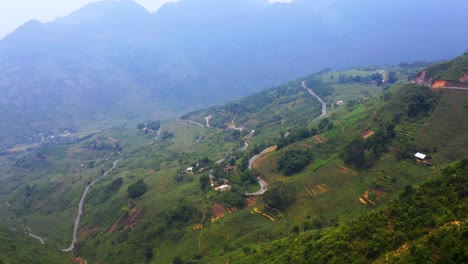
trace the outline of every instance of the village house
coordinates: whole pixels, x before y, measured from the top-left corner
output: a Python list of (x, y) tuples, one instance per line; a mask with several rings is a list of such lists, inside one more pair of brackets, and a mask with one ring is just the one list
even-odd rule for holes
[(427, 156), (428, 155), (422, 154), (424, 153), (417, 152), (414, 156), (420, 160), (425, 160)]
[(367, 130), (361, 133), (361, 137), (364, 139), (367, 139), (371, 137), (375, 134), (375, 132), (369, 129), (370, 130)]
[(417, 157), (418, 164), (424, 164), (428, 166), (432, 166), (433, 164), (427, 155), (419, 152), (417, 152), (414, 156), (416, 159)]
[(217, 192), (218, 191), (222, 192), (231, 190), (232, 187), (228, 185), (224, 184), (226, 185), (222, 185), (214, 188)]
[(223, 171), (226, 173), (233, 171), (234, 171), (235, 167), (234, 166), (226, 165)]

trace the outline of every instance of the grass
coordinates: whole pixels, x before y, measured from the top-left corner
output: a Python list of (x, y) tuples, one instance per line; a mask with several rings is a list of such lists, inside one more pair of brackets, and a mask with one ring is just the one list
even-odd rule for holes
[(464, 91), (448, 90), (442, 92), (442, 97), (438, 107), (421, 129), (416, 133), (415, 138), (416, 145), (421, 151), (426, 152), (432, 156), (435, 163), (445, 163), (451, 160), (463, 158), (465, 151), (462, 146), (468, 145), (468, 139), (465, 132), (468, 131), (468, 125), (466, 121), (466, 112), (468, 108), (468, 94)]

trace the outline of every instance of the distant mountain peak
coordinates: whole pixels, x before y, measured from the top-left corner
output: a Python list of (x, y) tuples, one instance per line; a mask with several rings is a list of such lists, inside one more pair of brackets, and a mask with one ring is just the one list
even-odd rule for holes
[(92, 22), (108, 17), (139, 17), (149, 15), (149, 11), (134, 1), (132, 0), (103, 0), (96, 2), (90, 3), (86, 5), (80, 9), (64, 17), (56, 19), (53, 23), (68, 24), (78, 24), (84, 22)]
[(13, 38), (23, 36), (21, 37), (36, 36), (40, 34), (41, 34), (44, 24), (37, 20), (37, 19), (33, 19), (28, 21), (20, 26), (14, 31), (5, 36), (2, 40), (7, 40)]

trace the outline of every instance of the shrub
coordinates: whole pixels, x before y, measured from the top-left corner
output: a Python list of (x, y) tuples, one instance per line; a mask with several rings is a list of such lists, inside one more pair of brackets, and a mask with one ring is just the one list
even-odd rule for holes
[(278, 169), (283, 172), (287, 175), (291, 175), (300, 171), (306, 167), (313, 160), (312, 155), (310, 152), (311, 151), (294, 149), (284, 152), (278, 163)]
[(147, 192), (148, 188), (147, 186), (142, 179), (141, 179), (129, 186), (127, 190), (128, 192), (129, 197), (133, 199), (137, 198), (141, 196), (146, 192)]

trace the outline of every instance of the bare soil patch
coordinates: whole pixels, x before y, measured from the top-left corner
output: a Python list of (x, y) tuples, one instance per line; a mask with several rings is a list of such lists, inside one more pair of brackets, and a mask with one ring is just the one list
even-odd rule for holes
[(199, 230), (203, 229), (203, 224), (199, 223), (198, 224), (194, 224), (193, 229), (194, 230)]
[(119, 218), (109, 229), (108, 233), (110, 234), (114, 232), (116, 230), (123, 224), (123, 230), (129, 229), (133, 229), (136, 226), (138, 218), (143, 215), (146, 211), (144, 208), (139, 209), (135, 208), (133, 208), (127, 213), (126, 213), (119, 217)]
[(87, 264), (87, 261), (83, 259), (78, 257), (76, 258), (74, 258), (70, 256), (70, 259), (72, 263), (77, 264)]
[(326, 142), (326, 140), (323, 136), (317, 135), (315, 135), (314, 138), (317, 142), (321, 144)]
[(79, 229), (78, 235), (79, 239), (80, 237), (83, 238), (84, 236), (84, 238), (88, 237), (91, 231), (91, 227), (88, 225), (87, 225), (83, 226), (83, 227)]
[(358, 175), (358, 172), (355, 171), (343, 165), (343, 166), (340, 167), (340, 170), (343, 174), (348, 175), (354, 176)]
[(257, 198), (253, 197), (248, 197), (246, 200), (246, 207), (249, 208), (255, 206), (257, 202)]

